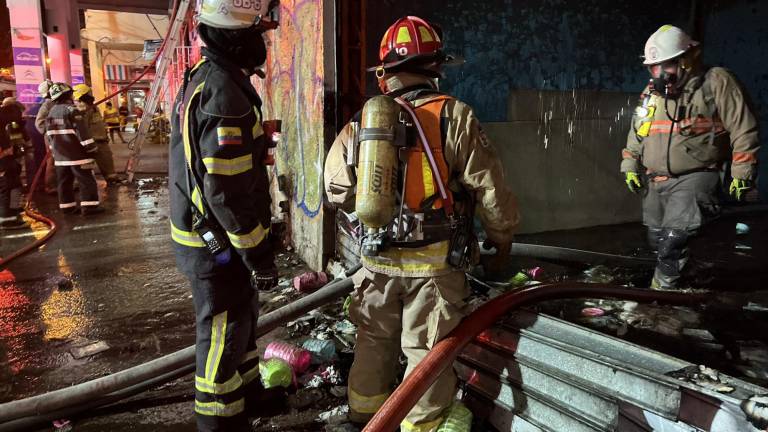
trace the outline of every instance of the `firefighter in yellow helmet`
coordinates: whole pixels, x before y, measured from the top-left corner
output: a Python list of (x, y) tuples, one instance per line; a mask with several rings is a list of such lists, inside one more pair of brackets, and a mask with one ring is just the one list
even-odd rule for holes
[(719, 214), (720, 170), (727, 161), (732, 162), (729, 192), (735, 200), (741, 200), (754, 183), (759, 145), (757, 120), (747, 101), (748, 97), (732, 73), (721, 67), (703, 68), (700, 45), (678, 27), (665, 25), (652, 34), (645, 45), (645, 64), (651, 76), (650, 83), (642, 93), (622, 157), (621, 168), (630, 191), (643, 193), (643, 223), (647, 226), (649, 244), (658, 251), (658, 261), (651, 284), (653, 289), (672, 289), (680, 287), (680, 278), (689, 263), (688, 241), (709, 221)]
[(115, 172), (112, 152), (110, 146), (105, 123), (98, 109), (93, 105), (94, 99), (89, 86), (85, 84), (78, 84), (73, 87), (73, 98), (78, 109), (83, 112), (91, 134), (96, 143), (97, 149), (94, 155), (95, 162), (108, 185), (119, 183), (119, 179)]
[[(398, 20), (386, 31), (380, 46), (380, 65), (374, 68), (383, 95), (369, 100), (355, 118), (344, 127), (329, 151), (324, 170), (325, 190), (330, 203), (348, 212), (356, 211), (363, 225), (362, 258), (363, 269), (354, 276), (355, 286), (349, 313), (358, 330), (354, 362), (350, 372), (348, 394), (351, 422), (364, 423), (379, 409), (394, 387), (401, 348), (408, 361), (407, 375), (439, 340), (454, 328), (465, 315), (465, 299), (469, 294), (464, 271), (477, 260), (477, 246), (472, 233), (473, 215), (478, 216), (497, 252), (488, 270), (502, 270), (507, 262), (513, 235), (519, 220), (515, 197), (505, 183), (500, 159), (470, 106), (440, 91), (438, 85), (442, 67), (453, 58), (444, 54), (439, 32), (431, 25), (418, 17), (408, 16)], [(404, 431), (435, 431), (439, 426), (456, 393), (457, 377), (452, 369), (442, 374), (406, 417), (400, 428)]]
[(264, 159), (267, 149), (260, 108), (261, 101), (249, 79), (266, 60), (267, 53), (263, 33), (277, 24), (269, 20), (271, 9), (277, 2), (234, 0), (203, 0), (197, 17), (199, 34), (205, 43), (202, 60), (187, 72), (173, 112), (169, 168), (171, 234), (179, 268), (190, 280), (196, 316), (196, 339), (195, 409), (198, 431), (242, 432), (250, 430), (247, 415), (255, 409), (262, 394), (254, 332), (258, 313), (258, 290), (271, 288), (277, 285), (277, 270), (268, 236), (271, 220), (269, 187)]

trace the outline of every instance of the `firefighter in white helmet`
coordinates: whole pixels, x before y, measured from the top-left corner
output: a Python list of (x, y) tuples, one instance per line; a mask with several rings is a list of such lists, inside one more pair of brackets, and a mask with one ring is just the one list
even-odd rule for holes
[(204, 0), (197, 16), (197, 29), (205, 44), (202, 60), (185, 73), (185, 80), (173, 110), (169, 173), (171, 216), (171, 234), (180, 271), (190, 279), (196, 315), (196, 347), (195, 409), (198, 431), (242, 432), (250, 430), (246, 415), (255, 409), (263, 392), (260, 381), (254, 331), (258, 312), (258, 289), (272, 289), (277, 283), (277, 272), (268, 233), (271, 221), (269, 186), (263, 156), (267, 146), (260, 110), (261, 101), (249, 79), (264, 63), (267, 55), (263, 32), (276, 26), (270, 15), (277, 2), (246, 0)]
[(681, 276), (693, 267), (689, 261), (688, 240), (719, 212), (718, 190), (720, 186), (720, 171), (727, 162), (731, 162), (729, 194), (736, 200), (742, 200), (755, 181), (759, 145), (757, 121), (743, 88), (731, 72), (721, 67), (706, 68), (702, 66), (700, 44), (677, 27), (665, 25), (652, 34), (645, 45), (645, 64), (651, 76), (650, 83), (643, 92), (633, 118), (633, 126), (629, 133), (626, 147), (622, 153), (621, 169), (630, 191), (643, 193), (643, 223), (647, 226), (649, 243), (658, 251), (658, 262), (651, 284), (653, 289), (673, 289), (691, 281), (681, 281)]

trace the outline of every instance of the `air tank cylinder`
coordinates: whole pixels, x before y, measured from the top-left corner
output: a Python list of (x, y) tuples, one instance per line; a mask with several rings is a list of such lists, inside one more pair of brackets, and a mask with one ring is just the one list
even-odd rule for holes
[(398, 173), (398, 163), (397, 148), (394, 144), (396, 126), (398, 122), (400, 107), (391, 97), (381, 95), (372, 98), (365, 103), (362, 114), (360, 136), (360, 143), (357, 176), (356, 209), (357, 216), (369, 232), (386, 227), (392, 222), (396, 212), (396, 193)]

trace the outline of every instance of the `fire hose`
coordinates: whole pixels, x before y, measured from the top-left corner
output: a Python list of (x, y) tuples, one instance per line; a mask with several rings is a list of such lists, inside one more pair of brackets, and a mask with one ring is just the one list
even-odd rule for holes
[[(32, 185), (29, 189), (29, 195), (26, 203), (24, 212), (29, 217), (44, 223), (49, 226), (49, 231), (42, 237), (14, 252), (4, 258), (0, 257), (0, 271), (14, 260), (45, 244), (56, 232), (58, 228), (54, 221), (50, 218), (31, 209), (31, 204), (33, 195), (42, 172), (45, 172), (46, 162), (51, 150), (47, 149), (45, 158), (35, 174)], [(161, 45), (152, 60), (137, 77), (126, 85), (120, 88), (111, 94), (94, 103), (94, 107), (131, 88), (153, 68), (166, 47), (166, 42), (170, 34), (171, 27), (169, 27)], [(173, 22), (178, 11), (178, 0), (174, 0), (171, 17), (169, 22)]]
[[(192, 346), (176, 352), (114, 374), (66, 388), (0, 405), (0, 432), (23, 430), (37, 424), (66, 416), (70, 416), (132, 395), (184, 375), (194, 370), (195, 348)], [(348, 294), (354, 286), (350, 277), (333, 281), (318, 291), (259, 318), (255, 335), (261, 336), (289, 321), (299, 317), (309, 311), (336, 299)]]
[(470, 342), (504, 315), (515, 309), (547, 300), (555, 300), (569, 298), (603, 298), (607, 297), (644, 302), (656, 301), (663, 303), (682, 305), (700, 304), (712, 300), (711, 295), (640, 290), (602, 284), (574, 283), (559, 283), (553, 284), (526, 286), (504, 294), (484, 304), (468, 316), (451, 332), (434, 346), (416, 367), (394, 391), (362, 431), (365, 432), (389, 432), (397, 430), (407, 414), (443, 371), (452, 366), (457, 356)]

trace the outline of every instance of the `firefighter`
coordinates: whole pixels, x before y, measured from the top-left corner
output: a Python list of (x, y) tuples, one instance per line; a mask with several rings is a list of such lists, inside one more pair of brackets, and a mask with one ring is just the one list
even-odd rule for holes
[(59, 207), (62, 212), (69, 214), (78, 212), (73, 185), (75, 178), (78, 182), (80, 190), (80, 207), (83, 215), (89, 215), (103, 212), (99, 199), (97, 186), (92, 167), (97, 149), (95, 141), (90, 134), (87, 121), (83, 113), (74, 106), (72, 88), (66, 83), (54, 83), (50, 85), (49, 94), (54, 104), (51, 108), (46, 121), (46, 134), (50, 140), (58, 182), (58, 189)]
[(730, 158), (732, 179), (729, 188), (730, 195), (737, 200), (743, 200), (745, 195), (754, 185), (759, 144), (757, 121), (743, 88), (731, 72), (721, 67), (703, 68), (699, 44), (677, 27), (665, 25), (652, 34), (646, 43), (644, 62), (651, 76), (650, 83), (641, 95), (640, 103), (633, 116), (633, 128), (629, 131), (627, 145), (622, 154), (621, 171), (631, 192), (643, 192), (643, 222), (647, 227), (649, 244), (658, 252), (658, 260), (651, 284), (652, 289), (675, 289), (681, 286), (680, 277), (689, 259), (688, 242), (708, 222), (719, 214), (720, 170)]
[(98, 110), (93, 104), (94, 98), (91, 92), (91, 88), (85, 84), (79, 84), (73, 87), (73, 96), (76, 105), (79, 110), (84, 113), (89, 130), (97, 146), (97, 150), (94, 155), (95, 161), (101, 173), (108, 185), (119, 183), (119, 178), (115, 173), (113, 155), (110, 147), (104, 120)]
[[(379, 54), (381, 64), (374, 68), (383, 95), (370, 100), (354, 119), (344, 127), (329, 151), (324, 170), (325, 190), (330, 203), (348, 212), (356, 210), (365, 227), (362, 257), (363, 269), (354, 276), (355, 284), (349, 315), (358, 328), (354, 362), (350, 371), (348, 393), (351, 422), (366, 423), (388, 397), (395, 383), (399, 355), (401, 348), (408, 360), (407, 375), (434, 345), (456, 326), (465, 314), (465, 299), (469, 293), (464, 272), (476, 259), (478, 249), (472, 233), (472, 221), (475, 210), (497, 252), (485, 270), (498, 271), (507, 267), (512, 238), (519, 220), (515, 197), (505, 184), (501, 163), (471, 107), (439, 90), (438, 83), (443, 65), (453, 58), (444, 54), (439, 32), (431, 25), (418, 17), (408, 16), (396, 21), (386, 32), (381, 42)], [(405, 431), (435, 431), (441, 423), (456, 394), (457, 377), (452, 369), (442, 374), (406, 417), (400, 428)], [(413, 133), (387, 133), (400, 127), (392, 124), (373, 124), (377, 118), (402, 119), (415, 126), (416, 120), (405, 111), (391, 112), (395, 96), (411, 105), (427, 143)], [(399, 140), (398, 136), (408, 141), (396, 152), (388, 141), (375, 150), (368, 144), (378, 139)], [(390, 157), (376, 161), (367, 159), (379, 151), (390, 152)], [(382, 188), (393, 190), (388, 198), (375, 195)], [(382, 226), (379, 230), (367, 227), (366, 218)], [(359, 156), (349, 158), (350, 152)]]
[(22, 169), (22, 163), (25, 157), (25, 153), (30, 151), (31, 143), (24, 127), (22, 111), (13, 98), (5, 98), (0, 109), (0, 229), (19, 229), (28, 227), (27, 223), (22, 219), (22, 183), (21, 179)]
[(196, 315), (196, 350), (195, 411), (198, 431), (248, 431), (247, 414), (254, 409), (263, 390), (260, 383), (254, 332), (258, 313), (258, 290), (271, 289), (277, 285), (277, 274), (272, 247), (267, 237), (271, 222), (269, 186), (263, 158), (266, 150), (260, 107), (261, 102), (249, 78), (266, 60), (266, 47), (262, 33), (276, 25), (268, 17), (276, 2), (241, 2), (237, 0), (204, 0), (200, 6), (197, 29), (206, 46), (202, 51), (203, 59), (187, 72), (173, 112), (169, 175), (171, 215), (171, 236), (174, 243), (178, 269), (190, 279)]
[(115, 141), (114, 136), (116, 132), (119, 138), (120, 138), (122, 143), (126, 143), (124, 139), (121, 132), (121, 121), (120, 116), (117, 110), (113, 106), (112, 102), (108, 101), (105, 104), (105, 108), (103, 117), (108, 129), (110, 138), (113, 144)]
[[(46, 134), (46, 120), (49, 113), (54, 104), (50, 97), (49, 88), (53, 83), (49, 80), (45, 80), (39, 84), (38, 89), (39, 94), (43, 98), (35, 120), (35, 126), (39, 133), (43, 135), (48, 149), (50, 149), (51, 144), (50, 140)], [(44, 189), (47, 194), (57, 194), (57, 186), (56, 171), (52, 153), (47, 150), (45, 158), (45, 184)]]

